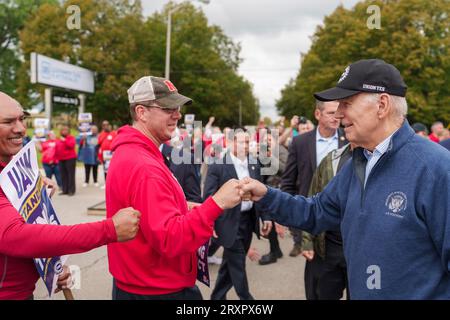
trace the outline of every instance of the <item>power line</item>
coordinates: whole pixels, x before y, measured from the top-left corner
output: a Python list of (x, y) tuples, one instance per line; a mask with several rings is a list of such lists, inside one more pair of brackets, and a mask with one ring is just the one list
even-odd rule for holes
[[(229, 69), (210, 69), (208, 70), (171, 70), (171, 73), (177, 74), (190, 73), (205, 74), (212, 73), (221, 73), (229, 71), (233, 71)], [(236, 72), (271, 72), (294, 71), (298, 71), (300, 67), (292, 68), (272, 68), (250, 69), (240, 69)], [(128, 71), (124, 70), (117, 70), (113, 71), (98, 71), (95, 73), (104, 75), (113, 74), (132, 74)], [(159, 73), (163, 74), (164, 71), (161, 70), (151, 69), (155, 73)]]

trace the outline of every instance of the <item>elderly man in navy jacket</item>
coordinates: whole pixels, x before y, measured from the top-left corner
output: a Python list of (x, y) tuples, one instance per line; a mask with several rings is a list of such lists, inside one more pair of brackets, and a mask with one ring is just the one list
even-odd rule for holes
[(354, 151), (353, 156), (322, 192), (311, 198), (290, 195), (265, 186), (259, 182), (248, 178), (242, 182), (241, 194), (259, 202), (256, 207), (263, 212), (274, 213), (273, 218), (281, 224), (295, 226), (313, 233), (340, 228), (343, 236), (344, 252), (348, 267), (349, 287), (352, 299), (448, 299), (450, 294), (450, 154), (445, 149), (434, 143), (415, 135), (405, 118), (407, 112), (406, 87), (398, 69), (382, 60), (373, 59), (354, 62), (343, 73), (336, 87), (316, 94), (318, 100), (339, 100), (339, 106), (335, 116), (342, 121), (348, 140), (358, 146)]

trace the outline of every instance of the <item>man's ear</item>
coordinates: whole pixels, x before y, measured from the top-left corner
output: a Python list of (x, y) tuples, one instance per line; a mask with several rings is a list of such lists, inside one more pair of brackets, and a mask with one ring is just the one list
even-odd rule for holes
[(321, 111), (319, 109), (315, 109), (314, 115), (316, 120), (319, 121), (321, 115)]
[(136, 118), (140, 120), (146, 121), (145, 120), (144, 115), (145, 111), (145, 107), (144, 107), (140, 105), (139, 105), (135, 107)]
[(380, 120), (388, 116), (389, 115), (392, 108), (392, 100), (388, 94), (384, 94), (384, 93), (380, 95), (380, 98), (378, 104), (378, 109), (379, 107), (377, 114)]

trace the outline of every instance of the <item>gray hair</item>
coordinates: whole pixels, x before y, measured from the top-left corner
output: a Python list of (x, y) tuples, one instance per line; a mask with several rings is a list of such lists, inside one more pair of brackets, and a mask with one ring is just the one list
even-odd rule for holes
[(317, 100), (316, 98), (315, 109), (321, 111), (321, 112), (323, 111), (325, 106), (325, 102), (323, 101)]
[[(402, 120), (406, 117), (408, 109), (406, 98), (389, 94), (389, 96), (391, 100), (393, 108), (393, 113), (395, 117)], [(366, 98), (370, 100), (372, 102), (378, 102), (381, 95), (381, 93), (366, 93)]]
[(407, 102), (405, 97), (396, 96), (394, 95), (390, 95), (391, 98), (393, 103), (394, 109), (394, 113), (398, 118), (402, 118), (402, 120), (407, 117), (406, 116), (408, 111), (408, 107)]

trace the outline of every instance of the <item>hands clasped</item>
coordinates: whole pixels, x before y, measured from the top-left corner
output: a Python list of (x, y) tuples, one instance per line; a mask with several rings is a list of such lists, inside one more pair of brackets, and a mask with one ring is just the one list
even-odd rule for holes
[(260, 182), (251, 178), (247, 177), (241, 180), (232, 179), (226, 182), (213, 196), (213, 198), (217, 205), (223, 209), (228, 209), (232, 208), (236, 206), (243, 201), (259, 201), (267, 192), (267, 187)]

